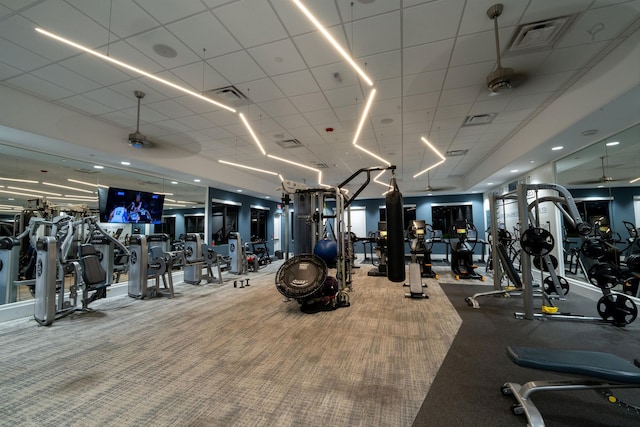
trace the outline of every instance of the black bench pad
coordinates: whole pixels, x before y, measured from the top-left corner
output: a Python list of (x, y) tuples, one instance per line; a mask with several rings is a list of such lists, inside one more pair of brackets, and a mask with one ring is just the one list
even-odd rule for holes
[(635, 366), (633, 362), (612, 354), (600, 352), (572, 350), (563, 350), (509, 346), (506, 353), (514, 363), (520, 366), (537, 369), (590, 377), (619, 383), (632, 384), (640, 384), (640, 367)]

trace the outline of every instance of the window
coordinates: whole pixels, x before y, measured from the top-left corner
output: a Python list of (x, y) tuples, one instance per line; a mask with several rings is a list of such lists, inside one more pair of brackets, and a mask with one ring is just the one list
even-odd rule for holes
[(267, 240), (267, 227), (268, 211), (263, 209), (251, 207), (251, 241), (260, 240)]
[(240, 207), (238, 206), (214, 202), (212, 204), (212, 221), (211, 225), (212, 235), (212, 239), (216, 245), (228, 243), (228, 238), (229, 232), (237, 231), (238, 217)]
[(204, 233), (204, 216), (202, 215), (194, 216), (196, 215), (185, 215), (185, 229), (186, 233)]
[(453, 229), (456, 221), (466, 221), (469, 223), (473, 223), (473, 219), (472, 204), (440, 205), (432, 204), (432, 226), (434, 230), (441, 230), (444, 238), (457, 237)]
[[(416, 205), (403, 205), (403, 214), (404, 228), (406, 229), (411, 222), (411, 221), (416, 220)], [(379, 212), (379, 221), (386, 221), (386, 207), (380, 207)]]
[(176, 218), (173, 216), (163, 216), (161, 224), (156, 224), (154, 227), (154, 233), (158, 234), (159, 233), (163, 233), (169, 235), (171, 239), (175, 239)]

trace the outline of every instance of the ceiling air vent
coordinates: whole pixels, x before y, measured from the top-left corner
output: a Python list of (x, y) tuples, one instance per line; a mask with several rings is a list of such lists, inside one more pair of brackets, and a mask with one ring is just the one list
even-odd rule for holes
[(471, 115), (466, 117), (462, 125), (463, 126), (472, 126), (479, 125), (490, 124), (493, 120), (496, 117), (497, 113), (489, 113), (487, 114)]
[(328, 168), (328, 165), (325, 163), (319, 162), (311, 164), (316, 168), (319, 169), (324, 169)]
[(204, 95), (223, 103), (227, 105), (236, 106), (245, 106), (249, 101), (247, 97), (238, 89), (234, 85), (224, 87), (207, 91), (206, 91)]
[(286, 139), (288, 140), (284, 140), (276, 141), (276, 142), (279, 146), (285, 149), (289, 149), (294, 148), (301, 147), (303, 146), (301, 142), (299, 140), (295, 139)]
[(531, 23), (523, 24), (517, 27), (512, 38), (505, 51), (504, 56), (515, 55), (532, 51), (552, 49), (570, 25), (576, 15), (564, 16)]
[(460, 149), (458, 150), (451, 150), (446, 152), (446, 157), (449, 157), (462, 156), (466, 155), (469, 150), (467, 149)]

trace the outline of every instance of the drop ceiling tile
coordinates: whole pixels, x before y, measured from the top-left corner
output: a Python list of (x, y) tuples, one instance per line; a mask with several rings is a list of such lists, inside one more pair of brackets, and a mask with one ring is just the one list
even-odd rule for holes
[(1, 18), (8, 15), (13, 12), (12, 10), (7, 7), (3, 6), (0, 5), (0, 18)]
[(384, 0), (386, 1), (370, 2), (340, 2), (339, 5), (341, 14), (346, 22), (350, 22), (353, 15), (353, 20), (357, 20), (387, 13), (387, 12), (396, 11), (400, 8), (401, 0)]
[(210, 135), (206, 132), (204, 130), (216, 127), (215, 123), (214, 123), (200, 115), (192, 115), (190, 116), (183, 117), (176, 119), (180, 122), (190, 127), (194, 130), (201, 131), (210, 137)]
[(446, 70), (437, 70), (413, 75), (405, 76), (404, 85), (404, 95), (409, 96), (422, 93), (426, 93), (441, 90), (443, 85), (446, 72)]
[(592, 2), (592, 0), (565, 0), (561, 2), (550, 0), (531, 2), (527, 8), (520, 22), (535, 22), (547, 19), (552, 18), (579, 13), (587, 9)]
[(12, 41), (18, 45), (34, 53), (52, 61), (57, 61), (78, 54), (78, 50), (67, 46), (63, 44), (38, 33), (34, 29), (34, 23), (18, 15), (15, 15), (7, 19), (3, 20), (0, 26), (0, 36)]
[(401, 111), (401, 101), (400, 97), (395, 99), (383, 100), (378, 100), (374, 102), (371, 108), (371, 116), (388, 116), (396, 114)]
[[(147, 123), (153, 123), (162, 122), (171, 118), (169, 117), (150, 108), (149, 108), (143, 103), (140, 109), (140, 121)], [(125, 114), (129, 114), (135, 123), (137, 112), (137, 108), (132, 108), (121, 111)]]
[(219, 111), (208, 112), (201, 115), (219, 126), (224, 126), (232, 124), (238, 124), (238, 116), (229, 112), (225, 110), (217, 110)]
[[(70, 4), (97, 22), (105, 28), (111, 28), (111, 32), (118, 37), (123, 38), (146, 31), (159, 25), (160, 24), (135, 3), (129, 0), (98, 1), (76, 0), (65, 0)], [(106, 35), (101, 44), (106, 45), (108, 41)]]
[(461, 126), (462, 122), (459, 118), (453, 118), (455, 119), (438, 120), (434, 121), (433, 126), (434, 130), (439, 128), (442, 130), (454, 129), (458, 129)]
[(59, 62), (60, 65), (98, 83), (101, 85), (106, 86), (131, 79), (133, 77), (138, 77), (139, 75), (132, 72), (129, 74), (123, 71), (119, 68), (88, 54), (82, 54)]
[[(157, 28), (132, 37), (127, 38), (127, 42), (154, 61), (166, 68), (170, 68), (177, 67), (196, 62), (200, 62), (201, 58), (181, 42), (172, 34), (164, 28)], [(177, 53), (176, 58), (167, 58), (160, 55), (154, 51), (154, 46), (159, 44), (166, 45), (174, 49)], [(194, 46), (194, 50), (199, 51), (200, 47)]]
[(93, 116), (108, 113), (114, 110), (91, 99), (81, 95), (77, 95), (71, 97), (65, 98), (56, 102), (58, 104), (69, 107), (79, 112)]
[(230, 85), (228, 81), (206, 63), (200, 62), (196, 62), (191, 64), (171, 69), (171, 73), (178, 77), (169, 80), (176, 82), (189, 88), (198, 93), (227, 86)]
[(230, 82), (234, 84), (260, 79), (266, 77), (264, 73), (253, 59), (245, 51), (241, 51), (217, 57), (207, 61), (212, 67)]
[(531, 94), (514, 96), (514, 97), (508, 104), (505, 111), (512, 111), (521, 109), (536, 108), (542, 105), (552, 94), (548, 92), (545, 93)]
[(185, 45), (190, 47), (193, 51), (200, 54), (203, 48), (207, 50), (204, 53), (206, 59), (230, 53), (241, 49), (240, 45), (211, 12), (207, 11), (197, 15), (169, 24), (166, 28), (182, 41)]
[[(149, 73), (155, 73), (163, 70), (164, 68), (158, 63), (154, 61), (132, 46), (123, 41), (110, 44), (110, 56), (113, 58)], [(135, 73), (135, 77), (139, 77), (139, 73)]]
[(290, 97), (293, 96), (311, 93), (319, 91), (319, 88), (312, 75), (308, 70), (304, 70), (282, 75), (274, 76), (273, 79), (286, 96)]
[(156, 102), (151, 103), (146, 101), (145, 106), (146, 106), (169, 117), (176, 119), (182, 117), (194, 115), (192, 111), (186, 108), (179, 103), (173, 100), (163, 100)]
[(248, 52), (263, 70), (269, 75), (277, 75), (300, 70), (306, 68), (302, 59), (293, 43), (289, 39), (285, 39), (248, 49)]
[(5, 80), (5, 83), (39, 97), (51, 100), (55, 100), (75, 95), (73, 92), (30, 74), (24, 74), (22, 75)]
[(352, 51), (354, 57), (368, 56), (400, 48), (400, 37), (401, 33), (400, 24), (400, 12), (391, 12), (383, 15), (375, 16), (354, 22), (353, 29)]
[(580, 69), (586, 64), (599, 52), (607, 45), (607, 42), (600, 42), (565, 48), (555, 49), (540, 66), (539, 72), (547, 74)]
[[(288, 31), (292, 35), (297, 35), (312, 31), (316, 31), (316, 27), (310, 22), (299, 8), (290, 0), (272, 0), (273, 7)], [(323, 0), (306, 0), (302, 2), (313, 14), (323, 26), (328, 27), (336, 25), (340, 23), (340, 18), (334, 3)]]
[(376, 81), (393, 78), (401, 76), (401, 53), (400, 48), (396, 50), (360, 58), (360, 60), (364, 65), (365, 72), (374, 80), (374, 85)]
[(295, 115), (290, 115), (277, 118), (276, 120), (282, 127), (286, 129), (290, 129), (304, 126), (309, 124), (308, 123), (305, 118), (300, 114), (293, 114)]
[(191, 129), (190, 127), (178, 121), (178, 120), (172, 119), (160, 122), (155, 125), (160, 131), (156, 131), (155, 135), (159, 136), (164, 135), (171, 135), (179, 133), (185, 133), (190, 131)]
[(130, 129), (135, 129), (135, 117), (132, 118), (129, 114), (126, 114), (120, 111), (114, 111), (116, 112), (107, 113), (99, 116), (98, 119), (105, 121), (119, 127)]
[(494, 69), (495, 61), (494, 60), (472, 64), (449, 68), (444, 86), (445, 89), (451, 89), (470, 86), (473, 85), (485, 85), (487, 75)]
[(307, 121), (313, 125), (322, 125), (326, 124), (331, 125), (339, 122), (333, 110), (329, 109), (322, 110), (311, 111), (304, 114)]
[(259, 103), (284, 98), (284, 95), (280, 89), (274, 84), (272, 80), (266, 78), (241, 84), (238, 88), (254, 103)]
[(32, 72), (32, 74), (57, 85), (65, 88), (76, 93), (80, 93), (97, 89), (99, 86), (97, 83), (86, 78), (57, 64), (52, 64), (50, 65)]
[[(103, 27), (73, 7), (61, 0), (51, 0), (37, 4), (25, 10), (21, 15), (46, 30), (87, 46), (92, 47), (99, 46), (107, 43), (108, 39), (108, 31)], [(45, 36), (38, 34), (39, 38)], [(68, 24), (72, 21), (73, 25)], [(33, 25), (31, 29), (33, 32)]]
[(428, 109), (437, 106), (440, 93), (439, 91), (437, 92), (424, 93), (416, 95), (405, 96), (403, 100), (404, 106), (405, 111), (420, 110)]
[(511, 111), (506, 111), (501, 113), (497, 115), (493, 121), (493, 123), (510, 122), (516, 121), (518, 122), (526, 120), (536, 111), (532, 108), (530, 109), (522, 109)]
[(11, 62), (11, 65), (23, 71), (29, 71), (50, 64), (51, 62), (43, 57), (13, 43), (4, 39), (0, 38), (0, 58), (4, 58), (7, 62)]
[(0, 62), (0, 80), (8, 79), (9, 78), (22, 74), (22, 71), (9, 65)]
[[(487, 15), (487, 10), (496, 3), (495, 0), (475, 0), (466, 4), (459, 31), (459, 35), (465, 35), (487, 31), (493, 31), (494, 27), (493, 21)], [(498, 20), (500, 28), (504, 27), (517, 25), (525, 9), (529, 5), (529, 0), (511, 0), (505, 3), (504, 8), (502, 13)]]
[(402, 92), (401, 87), (401, 78), (394, 78), (378, 81), (376, 85), (377, 93), (375, 98), (378, 102), (382, 100), (393, 99), (401, 97)]
[[(315, 67), (323, 65), (332, 64), (345, 61), (344, 59), (338, 52), (322, 35), (319, 31), (315, 31), (294, 37), (294, 42), (300, 52), (306, 63), (310, 67)], [(348, 46), (341, 27), (328, 28), (328, 30), (336, 41), (342, 46)], [(356, 62), (361, 66), (361, 61), (356, 58)]]
[[(232, 3), (216, 9), (213, 12), (226, 28), (228, 28), (240, 43), (246, 48), (259, 45), (286, 38), (287, 34), (280, 21), (268, 2), (252, 0)], [(258, 27), (261, 31), (255, 31)]]
[(460, 22), (460, 18), (465, 2), (462, 0), (440, 0), (412, 7), (406, 7), (403, 11), (403, 42), (405, 47), (408, 47), (440, 40), (449, 39), (456, 36), (456, 32)]
[[(337, 107), (333, 109), (343, 126), (350, 122), (358, 120), (358, 112), (351, 104), (350, 106)], [(353, 128), (347, 127), (351, 130), (355, 131), (355, 126), (351, 127)]]
[(366, 101), (364, 97), (368, 97), (368, 93), (363, 96), (359, 86), (353, 85), (354, 86), (345, 87), (337, 89), (327, 90), (324, 93), (332, 107), (337, 107), (353, 105), (355, 109), (362, 110)]
[(472, 104), (470, 103), (466, 103), (464, 104), (460, 104), (448, 106), (443, 106), (439, 107), (436, 111), (436, 120), (441, 120), (453, 118), (460, 118), (461, 123), (468, 114)]
[(138, 4), (157, 20), (164, 24), (205, 10), (205, 7), (200, 0), (180, 0), (180, 2), (158, 2), (155, 0), (136, 0)]
[(440, 100), (440, 106), (444, 106), (460, 104), (467, 103), (473, 103), (477, 99), (479, 94), (482, 89), (477, 86), (471, 86), (467, 87), (454, 89), (443, 90)]
[(330, 108), (330, 106), (322, 92), (313, 93), (295, 96), (289, 98), (292, 104), (296, 107), (298, 111), (303, 112), (307, 112), (321, 110), (325, 110)]
[(561, 88), (574, 75), (574, 71), (567, 71), (558, 73), (542, 75), (535, 75), (530, 78), (521, 86), (517, 88), (518, 93), (523, 95), (556, 91)]
[(172, 99), (191, 111), (200, 114), (215, 111), (220, 111), (223, 109), (215, 105), (197, 98), (196, 98), (189, 95), (175, 98)]
[(449, 64), (451, 53), (455, 40), (454, 38), (444, 40), (436, 41), (407, 48), (403, 52), (404, 70), (404, 74), (414, 74), (446, 68)]
[(120, 110), (130, 108), (136, 106), (136, 98), (132, 95), (128, 97), (114, 91), (108, 88), (100, 88), (95, 90), (84, 93), (83, 95), (91, 99), (115, 110)]
[(263, 102), (257, 104), (261, 109), (265, 111), (272, 117), (278, 117), (296, 114), (297, 110), (295, 106), (291, 103), (289, 99), (284, 98), (280, 99), (275, 99), (271, 101)]
[(476, 114), (498, 113), (506, 109), (509, 104), (513, 98), (506, 93), (503, 93), (499, 95), (491, 96), (482, 96), (482, 92), (481, 94), (473, 105), (468, 114)]
[[(357, 84), (358, 82), (356, 74), (352, 68), (345, 62), (340, 62), (329, 65), (316, 67), (311, 69), (312, 73), (322, 90), (339, 88)], [(336, 72), (338, 75), (336, 78)]]
[[(466, 36), (461, 36), (456, 39), (456, 43), (451, 60), (450, 66), (454, 67), (462, 65), (471, 64), (479, 62), (492, 61), (496, 61), (495, 40), (495, 36), (493, 30), (480, 33), (473, 34)], [(515, 28), (513, 27), (500, 28), (501, 54)]]

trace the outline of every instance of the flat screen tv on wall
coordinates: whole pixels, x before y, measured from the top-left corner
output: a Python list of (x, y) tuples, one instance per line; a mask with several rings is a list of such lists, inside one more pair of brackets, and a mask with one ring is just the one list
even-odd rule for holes
[(131, 223), (135, 224), (139, 223), (160, 224), (162, 221), (162, 216), (164, 199), (164, 195), (141, 191), (109, 187), (109, 190), (103, 189), (99, 191), (100, 205), (100, 217), (101, 222), (119, 223)]

